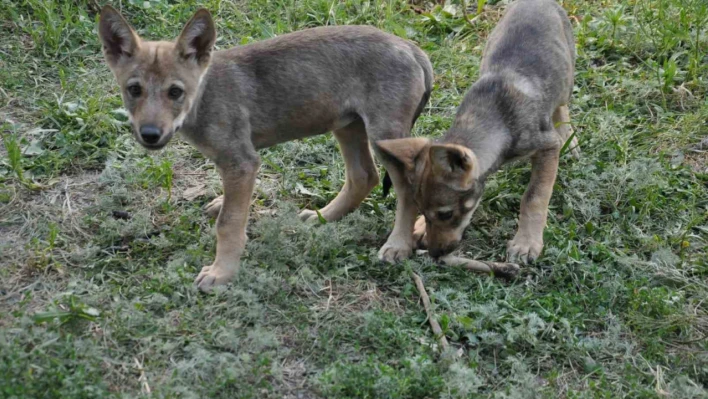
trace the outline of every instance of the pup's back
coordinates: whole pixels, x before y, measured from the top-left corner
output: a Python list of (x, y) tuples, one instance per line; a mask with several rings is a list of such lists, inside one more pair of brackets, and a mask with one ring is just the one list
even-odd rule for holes
[[(223, 113), (222, 108), (233, 109), (244, 106), (248, 109), (254, 145), (259, 148), (310, 135), (316, 135), (345, 126), (359, 118), (367, 122), (384, 115), (389, 118), (414, 119), (390, 114), (418, 107), (418, 115), (426, 102), (432, 85), (432, 67), (424, 52), (408, 41), (368, 26), (337, 26), (313, 28), (214, 53), (209, 72), (205, 77), (206, 89), (202, 101), (210, 104), (201, 110), (199, 118), (208, 122), (216, 117), (210, 113)], [(411, 86), (418, 81), (423, 90)]]
[(479, 76), (489, 73), (503, 73), (509, 71), (525, 77), (542, 86), (542, 91), (546, 96), (567, 102), (573, 86), (573, 74), (575, 62), (575, 48), (572, 28), (565, 10), (553, 0), (518, 0), (507, 8), (505, 15), (492, 32), (486, 45)]

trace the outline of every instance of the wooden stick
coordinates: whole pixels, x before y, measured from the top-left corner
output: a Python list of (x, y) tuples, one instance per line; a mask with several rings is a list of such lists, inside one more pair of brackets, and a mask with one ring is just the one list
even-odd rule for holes
[(474, 27), (473, 21), (470, 18), (467, 11), (467, 2), (463, 0), (461, 1), (462, 5), (462, 8), (463, 16), (467, 23), (470, 27)]
[(435, 318), (432, 312), (430, 300), (425, 289), (422, 279), (415, 273), (412, 273), (414, 280), (423, 302), (424, 308), (426, 312), (429, 323), (434, 333), (439, 339), (441, 346), (444, 352), (449, 348), (449, 344), (439, 324)]
[(449, 255), (439, 259), (445, 264), (452, 266), (459, 266), (471, 271), (483, 273), (493, 273), (496, 277), (511, 278), (509, 279), (515, 278), (518, 274), (520, 269), (519, 266), (513, 263), (503, 263), (480, 261), (465, 258), (451, 255)]

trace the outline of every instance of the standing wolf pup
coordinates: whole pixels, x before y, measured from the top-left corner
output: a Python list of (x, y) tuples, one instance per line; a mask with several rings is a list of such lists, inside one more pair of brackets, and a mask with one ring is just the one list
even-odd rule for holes
[[(224, 195), (210, 204), (208, 211), (218, 214), (216, 229), (217, 240), (216, 259), (212, 265), (204, 267), (195, 282), (203, 292), (231, 280), (238, 269), (246, 240), (246, 228), (252, 194), (260, 161), (256, 150), (287, 141), (333, 131), (345, 160), (346, 181), (339, 195), (320, 212), (327, 221), (336, 220), (355, 209), (378, 183), (378, 173), (369, 149), (369, 141), (408, 137), (413, 124), (428, 100), (432, 83), (432, 67), (426, 55), (412, 43), (371, 27), (347, 26), (308, 29), (249, 45), (212, 53), (217, 34), (210, 13), (203, 9), (196, 12), (175, 42), (144, 42), (114, 8), (106, 5), (101, 11), (99, 34), (107, 63), (120, 85), (125, 106), (129, 113), (136, 140), (146, 148), (156, 150), (165, 146), (178, 129), (188, 141), (215, 163), (223, 181)], [(414, 247), (413, 233), (416, 211), (411, 189), (398, 165), (384, 157), (382, 162), (390, 175), (398, 200), (394, 229), (379, 253), (380, 259), (391, 262), (410, 256)], [(318, 218), (314, 211), (305, 210), (300, 214), (303, 219)]]
[[(560, 150), (572, 133), (569, 123), (568, 104), (573, 87), (575, 56), (574, 40), (570, 23), (565, 11), (553, 0), (520, 0), (510, 6), (490, 36), (484, 51), (479, 78), (466, 95), (458, 111), (453, 125), (439, 143), (423, 138), (410, 138), (378, 142), (384, 152), (396, 159), (406, 170), (405, 175), (414, 187), (415, 202), (423, 216), (416, 222), (414, 235), (421, 246), (427, 246), (431, 255), (436, 258), (448, 254), (457, 247), (482, 195), (486, 178), (503, 164), (517, 158), (530, 157), (532, 164), (531, 181), (522, 199), (517, 234), (507, 245), (507, 258), (511, 261), (534, 261), (541, 253), (549, 203), (557, 171)], [(574, 155), (578, 156), (577, 141), (573, 140)]]

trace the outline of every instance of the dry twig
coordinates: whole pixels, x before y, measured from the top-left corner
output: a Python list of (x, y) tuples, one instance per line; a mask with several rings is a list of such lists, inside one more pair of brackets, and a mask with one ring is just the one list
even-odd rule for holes
[[(472, 19), (470, 19), (467, 9), (467, 2), (463, 0), (461, 1), (462, 5), (461, 7), (462, 9), (463, 16), (465, 20), (470, 27), (474, 27), (474, 24)], [(476, 15), (475, 18), (476, 20)]]
[(140, 375), (138, 380), (141, 384), (141, 389), (144, 394), (150, 395), (151, 393), (151, 389), (148, 383), (146, 375), (144, 369), (143, 364), (136, 358), (138, 357), (134, 357), (135, 366), (137, 370), (138, 370)]
[[(492, 273), (497, 277), (511, 279), (516, 278), (520, 270), (520, 267), (514, 263), (479, 261), (452, 255), (448, 255), (439, 259), (441, 263), (450, 266), (454, 266), (461, 267), (474, 272), (487, 274)], [(427, 253), (427, 250), (418, 250), (415, 252), (419, 255), (423, 255)]]
[(518, 274), (520, 269), (519, 266), (513, 263), (504, 263), (481, 261), (474, 260), (456, 256), (449, 255), (440, 259), (445, 264), (452, 266), (459, 266), (471, 271), (482, 273), (493, 273), (496, 277), (511, 278), (515, 278)]
[(432, 312), (430, 300), (425, 289), (422, 279), (415, 273), (412, 273), (412, 275), (423, 302), (424, 308), (426, 312), (429, 323), (435, 335), (439, 338), (440, 344), (444, 352), (449, 348), (449, 344), (439, 324), (434, 316)]

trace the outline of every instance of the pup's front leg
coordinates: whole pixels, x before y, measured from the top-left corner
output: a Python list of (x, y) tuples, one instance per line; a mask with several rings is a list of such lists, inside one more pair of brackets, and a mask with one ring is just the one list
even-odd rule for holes
[(532, 170), (530, 183), (522, 199), (518, 230), (513, 240), (509, 241), (507, 247), (507, 259), (512, 262), (521, 262), (526, 263), (531, 262), (540, 256), (543, 246), (543, 232), (546, 225), (548, 208), (557, 172), (559, 157), (559, 147), (548, 150), (540, 151), (532, 156)]
[(245, 157), (243, 153), (228, 162), (217, 164), (223, 181), (224, 193), (216, 225), (217, 246), (215, 262), (211, 265), (203, 267), (196, 279), (195, 283), (201, 291), (208, 292), (215, 286), (226, 284), (234, 277), (240, 266), (240, 260), (246, 244), (246, 227), (248, 219), (251, 199), (259, 165), (259, 159), (254, 150), (250, 149)]
[(409, 258), (413, 252), (414, 246), (413, 232), (417, 210), (413, 198), (412, 188), (405, 178), (402, 170), (394, 163), (384, 161), (385, 158), (380, 157), (391, 178), (397, 198), (397, 203), (394, 228), (387, 241), (379, 251), (378, 256), (380, 260), (390, 263), (394, 263)]

